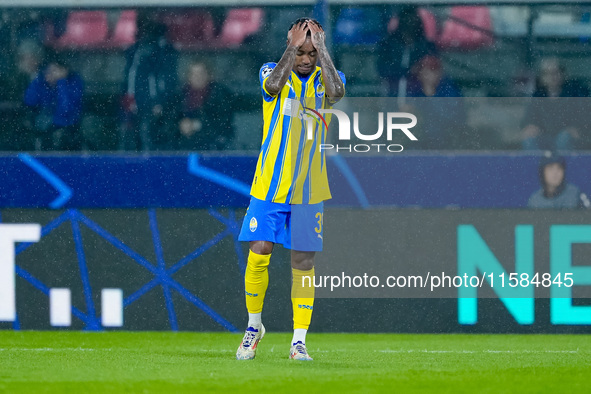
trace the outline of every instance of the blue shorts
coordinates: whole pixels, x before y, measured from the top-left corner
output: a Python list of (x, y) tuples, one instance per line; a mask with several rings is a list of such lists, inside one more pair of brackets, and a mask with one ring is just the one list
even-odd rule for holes
[(266, 241), (282, 244), (285, 248), (300, 251), (322, 251), (323, 241), (323, 202), (315, 204), (287, 204), (264, 201), (251, 197), (250, 204), (245, 216), (239, 237), (239, 241)]

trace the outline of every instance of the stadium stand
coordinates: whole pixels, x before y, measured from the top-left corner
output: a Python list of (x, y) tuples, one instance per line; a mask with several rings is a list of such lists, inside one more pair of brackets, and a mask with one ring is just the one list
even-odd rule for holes
[[(438, 29), (437, 20), (434, 14), (430, 11), (424, 8), (418, 8), (417, 12), (422, 20), (426, 38), (430, 41), (435, 42), (437, 39), (439, 34)], [(388, 32), (392, 32), (395, 31), (398, 25), (398, 17), (394, 15), (390, 20), (388, 24)]]
[(472, 50), (490, 46), (494, 44), (494, 36), (492, 23), (489, 8), (485, 6), (456, 6), (451, 8), (450, 14), (447, 21), (444, 24), (441, 34), (437, 40), (438, 46), (443, 49), (454, 50)]
[(125, 48), (133, 44), (136, 40), (137, 24), (137, 10), (126, 10), (121, 12), (120, 18), (118, 20), (113, 35), (110, 40), (110, 44), (115, 47), (121, 48)]
[(213, 20), (210, 14), (206, 11), (195, 9), (187, 10), (168, 12), (162, 14), (161, 19), (168, 29), (168, 38), (175, 47), (180, 50), (193, 50), (208, 47), (214, 38), (214, 29)]
[(247, 37), (254, 34), (260, 30), (263, 23), (264, 13), (261, 8), (245, 8), (241, 9), (233, 9), (229, 10), (222, 29), (219, 39), (219, 43), (221, 46), (232, 47), (237, 47), (244, 42)]
[(334, 44), (367, 45), (375, 45), (381, 38), (381, 28), (379, 25), (366, 23), (367, 20), (379, 20), (376, 14), (377, 10), (373, 9), (353, 8), (344, 8), (337, 18), (335, 24), (333, 39)]
[[(309, 5), (261, 7), (231, 7), (219, 5), (206, 5), (186, 8), (89, 9), (65, 8), (58, 10), (40, 9), (2, 10), (7, 37), (15, 38), (12, 49), (3, 54), (0, 66), (7, 81), (17, 61), (13, 55), (22, 39), (36, 39), (40, 43), (64, 53), (86, 81), (83, 127), (86, 134), (96, 135), (99, 140), (88, 149), (105, 150), (116, 148), (117, 144), (109, 142), (117, 134), (110, 131), (117, 122), (124, 64), (123, 50), (135, 42), (138, 20), (142, 14), (150, 14), (167, 25), (169, 39), (180, 52), (178, 75), (184, 75), (186, 66), (195, 57), (205, 57), (211, 60), (216, 72), (236, 96), (242, 106), (235, 116), (236, 132), (235, 149), (256, 149), (257, 143), (251, 141), (259, 132), (257, 118), (259, 89), (253, 77), (263, 62), (279, 59), (285, 42), (266, 38), (285, 34), (285, 27), (299, 15), (311, 14), (313, 10)], [(421, 5), (418, 10), (428, 38), (437, 44), (446, 72), (455, 80), (465, 97), (511, 97), (532, 95), (536, 70), (540, 59), (551, 56), (559, 58), (572, 78), (585, 82), (590, 81), (588, 39), (591, 35), (591, 25), (585, 19), (586, 8), (573, 6), (511, 5), (477, 6), (438, 4)], [(347, 95), (351, 97), (374, 97), (383, 93), (376, 67), (375, 41), (396, 27), (399, 5), (380, 2), (352, 5), (331, 1), (330, 22), (326, 27), (331, 34), (335, 65), (347, 74)], [(468, 120), (482, 132), (497, 136), (496, 144), (486, 145), (495, 149), (520, 149), (513, 125), (522, 118), (525, 106), (496, 101), (484, 110), (481, 103), (468, 107)], [(15, 99), (20, 93), (6, 95), (2, 108), (16, 108), (19, 104)]]
[(108, 32), (107, 13), (104, 11), (71, 11), (67, 18), (65, 33), (58, 38), (53, 35), (53, 26), (50, 26), (48, 44), (59, 49), (89, 49), (101, 47), (105, 45), (108, 37)]

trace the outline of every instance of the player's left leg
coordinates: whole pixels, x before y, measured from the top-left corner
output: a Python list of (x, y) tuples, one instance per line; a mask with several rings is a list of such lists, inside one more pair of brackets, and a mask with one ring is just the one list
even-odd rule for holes
[(315, 204), (305, 204), (291, 205), (291, 211), (286, 224), (286, 237), (282, 245), (292, 250), (291, 258), (292, 272), (292, 299), (294, 330), (294, 334), (291, 344), (290, 358), (297, 360), (312, 360), (306, 349), (306, 336), (311, 319), (314, 301), (314, 260), (315, 252), (322, 251), (323, 237), (323, 202)]
[(305, 252), (292, 250), (291, 256), (292, 274), (292, 293), (291, 293), (293, 312), (293, 321), (294, 333), (291, 344), (290, 355), (290, 359), (308, 361), (312, 359), (308, 354), (305, 344), (306, 342), (306, 336), (311, 320), (314, 301), (314, 258), (315, 252)]

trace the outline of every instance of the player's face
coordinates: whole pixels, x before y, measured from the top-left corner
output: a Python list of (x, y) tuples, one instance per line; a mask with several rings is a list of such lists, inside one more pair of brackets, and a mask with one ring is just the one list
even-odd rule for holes
[(304, 77), (310, 75), (315, 69), (318, 59), (318, 53), (316, 49), (313, 45), (309, 36), (304, 43), (297, 52), (293, 70), (299, 75)]

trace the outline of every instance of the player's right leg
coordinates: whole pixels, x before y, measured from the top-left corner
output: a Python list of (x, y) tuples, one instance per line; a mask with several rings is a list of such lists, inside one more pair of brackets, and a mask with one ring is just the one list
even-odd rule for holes
[(246, 304), (249, 316), (249, 320), (245, 334), (236, 354), (237, 360), (243, 360), (254, 359), (259, 341), (263, 338), (265, 331), (261, 318), (265, 294), (268, 286), (268, 267), (274, 243), (266, 241), (251, 241), (249, 255), (245, 275), (245, 290)]
[(268, 285), (268, 267), (274, 244), (277, 240), (277, 236), (284, 227), (285, 209), (282, 205), (252, 198), (244, 220), (238, 240), (251, 242), (245, 275), (245, 290), (246, 304), (249, 316), (249, 320), (243, 340), (236, 353), (236, 358), (240, 360), (251, 359), (255, 357), (258, 344), (264, 335), (265, 331), (261, 318), (265, 295)]

